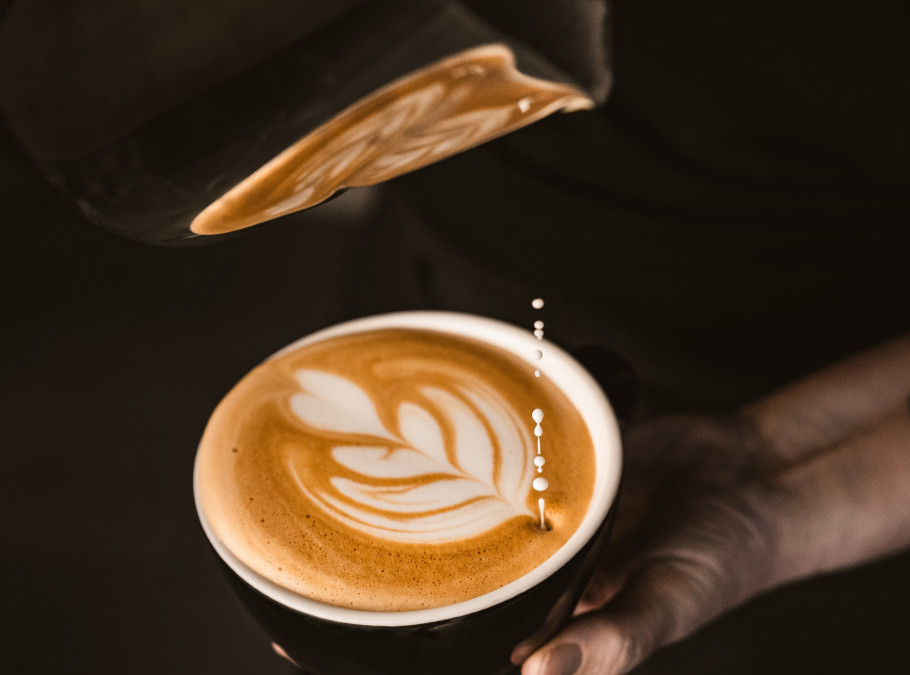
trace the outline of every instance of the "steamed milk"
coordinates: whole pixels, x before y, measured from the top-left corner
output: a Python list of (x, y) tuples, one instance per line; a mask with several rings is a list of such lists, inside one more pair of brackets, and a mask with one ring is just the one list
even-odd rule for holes
[[(582, 519), (593, 491), (594, 455), (586, 425), (562, 393), (544, 376), (539, 378), (512, 354), (470, 339), (418, 329), (385, 329), (333, 338), (269, 360), (248, 374), (217, 407), (202, 438), (197, 463), (200, 500), (216, 536), (244, 563), (268, 579), (313, 600), (356, 609), (400, 611), (446, 605), (487, 593), (531, 571), (566, 542)], [(541, 530), (534, 489), (536, 444), (530, 412), (545, 408), (549, 440), (547, 507), (548, 530)]]

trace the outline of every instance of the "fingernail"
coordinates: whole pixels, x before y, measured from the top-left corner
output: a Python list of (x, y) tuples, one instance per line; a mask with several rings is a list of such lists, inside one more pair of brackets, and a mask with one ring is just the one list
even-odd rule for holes
[(542, 675), (572, 675), (578, 671), (582, 661), (582, 652), (579, 646), (574, 643), (563, 643), (545, 652), (544, 659), (541, 667), (538, 672)]

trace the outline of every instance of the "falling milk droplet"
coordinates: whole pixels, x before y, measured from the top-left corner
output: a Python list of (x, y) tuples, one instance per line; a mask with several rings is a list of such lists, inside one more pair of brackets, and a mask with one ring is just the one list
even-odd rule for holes
[[(543, 432), (541, 423), (544, 418), (543, 409), (537, 408), (532, 411), (532, 417), (535, 423), (534, 434), (537, 438), (537, 455), (533, 460), (538, 473), (542, 473), (546, 460), (541, 454), (541, 437)], [(539, 492), (545, 491), (550, 484), (544, 476), (538, 476), (532, 482), (533, 489)], [(545, 499), (541, 496), (538, 500), (540, 516), (540, 530), (547, 530), (545, 515)], [(538, 341), (542, 341), (544, 336), (544, 322), (537, 319), (534, 323), (534, 335)], [(533, 309), (540, 309), (544, 307), (544, 299), (535, 297), (532, 301)], [(540, 360), (543, 356), (542, 350), (538, 349), (533, 352), (533, 359)], [(539, 378), (542, 374), (538, 368), (534, 372), (535, 377)]]

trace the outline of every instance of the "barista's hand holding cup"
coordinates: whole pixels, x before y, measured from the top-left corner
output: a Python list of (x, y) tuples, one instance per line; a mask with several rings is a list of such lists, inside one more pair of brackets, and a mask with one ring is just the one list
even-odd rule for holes
[[(565, 623), (583, 589), (606, 535), (620, 476), (619, 433), (611, 407), (593, 378), (560, 348), (546, 342), (544, 363), (533, 358), (541, 343), (530, 332), (485, 318), (460, 314), (419, 312), (371, 317), (326, 329), (285, 348), (248, 374), (217, 407), (201, 440), (195, 471), (195, 491), (200, 520), (239, 595), (293, 662), (314, 673), (504, 673), (515, 669), (512, 653), (526, 655)], [(542, 530), (533, 480), (537, 475), (533, 409), (546, 410), (546, 528)]]

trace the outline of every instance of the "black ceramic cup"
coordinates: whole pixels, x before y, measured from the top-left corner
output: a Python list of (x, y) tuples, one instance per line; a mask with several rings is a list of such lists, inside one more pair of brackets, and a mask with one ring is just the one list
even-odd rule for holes
[[(529, 369), (540, 368), (555, 382), (581, 414), (592, 437), (596, 458), (595, 490), (583, 521), (563, 547), (531, 572), (489, 593), (455, 604), (423, 610), (392, 612), (354, 610), (316, 602), (271, 582), (246, 566), (215, 536), (199, 500), (198, 471), (194, 479), (197, 509), (205, 532), (238, 596), (271, 637), (303, 671), (319, 675), (347, 675), (361, 673), (495, 674), (517, 672), (518, 663), (552, 635), (569, 619), (607, 539), (621, 476), (620, 432), (612, 407), (597, 382), (573, 357), (549, 341), (538, 341), (530, 331), (482, 317), (445, 312), (404, 312), (360, 319), (320, 331), (286, 348), (277, 354), (336, 336), (384, 328), (423, 328), (474, 338), (505, 349), (527, 362)], [(535, 360), (534, 351), (541, 348), (545, 355), (543, 362)]]

